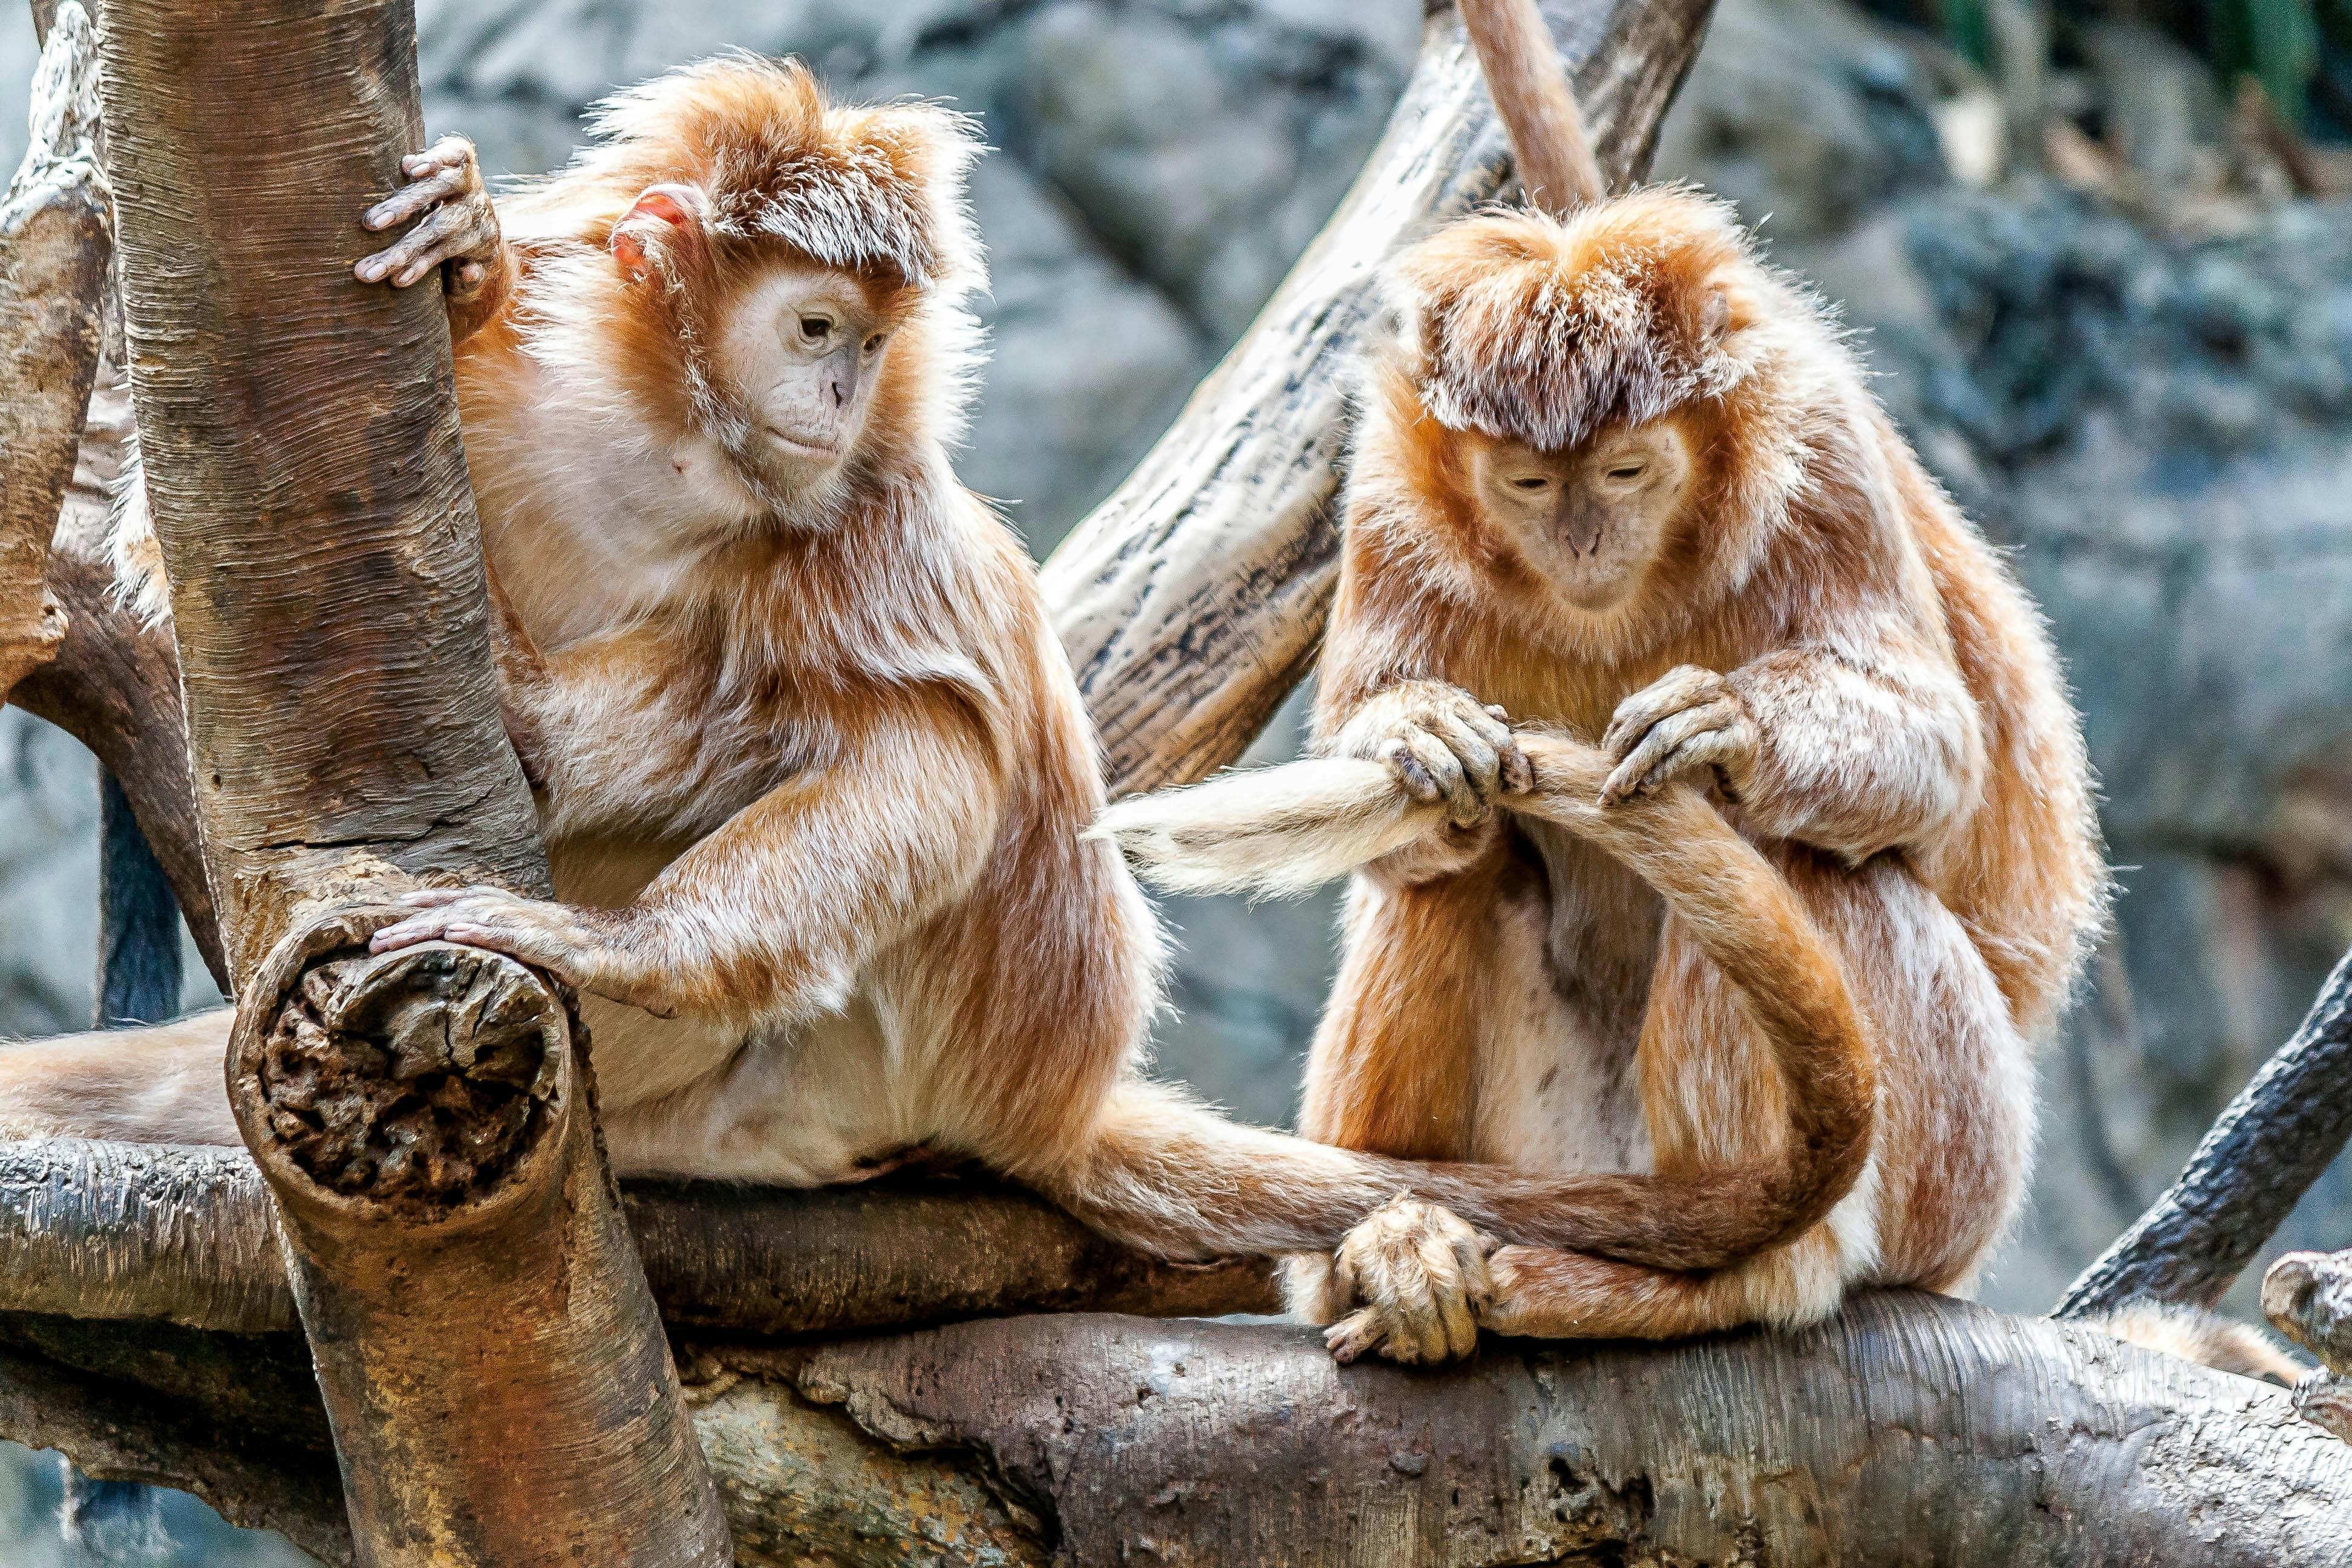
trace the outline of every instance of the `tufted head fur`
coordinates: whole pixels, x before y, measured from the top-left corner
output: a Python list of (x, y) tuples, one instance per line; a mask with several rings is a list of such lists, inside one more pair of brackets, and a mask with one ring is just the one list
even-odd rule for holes
[(604, 207), (608, 229), (649, 185), (688, 183), (709, 194), (705, 227), (720, 243), (782, 242), (819, 264), (873, 274), (907, 287), (961, 298), (984, 283), (982, 249), (964, 199), (965, 176), (981, 147), (971, 118), (924, 101), (832, 107), (805, 65), (736, 53), (683, 67), (609, 97), (593, 109), (588, 123), (596, 139), (541, 191), (569, 207), (590, 202)]
[(1392, 266), (1389, 291), (1401, 314), (1402, 344), (1430, 415), (1449, 429), (1473, 429), (1549, 451), (1573, 447), (1611, 420), (1643, 423), (1696, 398), (1723, 396), (1750, 368), (1726, 342), (1735, 322), (1738, 274), (1756, 267), (1743, 234), (1727, 205), (1687, 190), (1664, 187), (1585, 207), (1564, 221), (1532, 212), (1496, 213), (1454, 224), (1406, 251)]

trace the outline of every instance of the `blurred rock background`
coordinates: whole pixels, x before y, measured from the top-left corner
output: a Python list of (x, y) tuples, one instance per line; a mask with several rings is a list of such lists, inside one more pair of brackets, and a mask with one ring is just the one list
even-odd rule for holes
[[(2013, 556), (2054, 625), (2105, 785), (2105, 825), (2121, 886), (2114, 936), (2064, 1036), (2045, 1056), (2045, 1149), (2031, 1214), (1983, 1289), (1995, 1304), (2035, 1311), (2170, 1178), (2215, 1111), (2288, 1032), (2352, 932), (2352, 205), (2345, 157), (2328, 142), (2352, 117), (2347, 16), (2285, 0), (2154, 0), (2042, 8), (2024, 0), (1727, 1), (1664, 137), (1655, 172), (1717, 190), (1847, 312), (1895, 415), (1935, 469)], [(1409, 68), (1420, 24), (1410, 0), (875, 0), (865, 5), (625, 0), (420, 0), (429, 125), (474, 136), (491, 169), (532, 174), (568, 153), (583, 107), (604, 89), (724, 47), (804, 55), (846, 93), (939, 95), (982, 117), (992, 145), (974, 197), (992, 251), (993, 356), (964, 475), (1006, 505), (1040, 555), (1127, 469), (1260, 303), (1352, 179)], [(1331, 959), (1331, 902), (1169, 905), (1184, 950), (1160, 1063), (1247, 1117), (1284, 1121)], [(0, 1036), (81, 1027), (90, 1008), (94, 805), (88, 757), (13, 710), (0, 716)], [(133, 1490), (75, 1503), (51, 1457), (0, 1465), (0, 1561), (25, 1564), (281, 1563), (283, 1547), (207, 1525), (201, 1510)], [(2305, 1204), (2278, 1245), (2340, 1247), (2352, 1237), (2352, 1177), (2340, 1168)], [(15, 166), (32, 40), (24, 25), (0, 26), (0, 161)], [(1297, 703), (1259, 753), (1295, 744)]]

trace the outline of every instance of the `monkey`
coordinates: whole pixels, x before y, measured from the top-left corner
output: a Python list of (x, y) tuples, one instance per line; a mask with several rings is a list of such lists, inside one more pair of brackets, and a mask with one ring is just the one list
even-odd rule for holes
[[(2011, 573), (1920, 466), (1868, 391), (1864, 370), (1814, 296), (1763, 262), (1727, 206), (1685, 188), (1651, 188), (1571, 210), (1473, 216), (1412, 246), (1388, 269), (1393, 331), (1369, 354), (1347, 489), (1340, 577), (1317, 691), (1316, 749), (1358, 773), (1226, 778), (1184, 806), (1131, 802), (1105, 821), (1159, 877), (1194, 886), (1284, 886), (1352, 868), (1340, 969), (1310, 1052), (1300, 1128), (1314, 1139), (1401, 1157), (1649, 1175), (1664, 1219), (1685, 1211), (1685, 1185), (1702, 1173), (1769, 1169), (1812, 1133), (1739, 979), (1656, 868), (1612, 853), (1608, 823), (1671, 792), (1698, 791), (1795, 891), (1864, 1015), (1872, 1116), (1865, 1164), (1826, 1213), (1744, 1259), (1691, 1268), (1507, 1242), (1417, 1195), (1383, 1207), (1336, 1252), (1289, 1266), (1290, 1300), (1345, 1360), (1370, 1351), (1407, 1363), (1466, 1354), (1479, 1328), (1521, 1336), (1672, 1338), (1757, 1321), (1793, 1327), (1823, 1317), (1863, 1283), (1961, 1289), (2013, 1219), (2031, 1158), (2034, 1106), (2031, 1041), (2049, 1029), (2104, 912), (2105, 891), (2084, 748), (2045, 628)], [(1790, 940), (1767, 929), (1761, 964)]]
[[(1031, 1186), (1102, 1233), (1162, 1257), (1271, 1256), (1333, 1247), (1389, 1197), (1412, 1192), (1511, 1240), (1667, 1262), (1716, 1258), (1726, 1241), (1663, 1235), (1610, 1175), (1559, 1177), (1455, 1163), (1423, 1164), (1235, 1124), (1142, 1075), (1161, 963), (1155, 920), (1115, 847), (1088, 834), (1105, 802), (1096, 742), (1025, 553), (1003, 521), (957, 482), (948, 454), (978, 362), (968, 300), (985, 270), (961, 193), (976, 144), (971, 122), (935, 105), (832, 106), (803, 67), (738, 56), (684, 68), (614, 96), (593, 118), (593, 142), (558, 174), (493, 202), (467, 144), (449, 139), (403, 163), (405, 183), (362, 220), (403, 236), (354, 265), (362, 284), (444, 286), (467, 459), (480, 513), (502, 702), (540, 812), (558, 897), (541, 901), (484, 887), (425, 889), (371, 939), (379, 952), (438, 940), (492, 949), (541, 968), (582, 993), (614, 1168), (804, 1186), (863, 1180), (908, 1160), (972, 1161)], [(219, 1072), (228, 1015), (216, 1012), (142, 1034), (44, 1041), (0, 1052), (0, 1132), (235, 1143)], [(1861, 1023), (1832, 963), (1766, 1009), (1799, 1068), (1821, 1074), (1853, 1058)], [(1786, 888), (1718, 825), (1730, 874), (1703, 897), (1725, 931), (1803, 925)], [(1798, 1211), (1858, 1170), (1864, 1124), (1829, 1116), (1788, 1201)], [(167, 588), (134, 493), (116, 543), (127, 590), (167, 615)], [(1613, 819), (1655, 859), (1671, 825), (1699, 834), (1679, 798), (1633, 803)]]

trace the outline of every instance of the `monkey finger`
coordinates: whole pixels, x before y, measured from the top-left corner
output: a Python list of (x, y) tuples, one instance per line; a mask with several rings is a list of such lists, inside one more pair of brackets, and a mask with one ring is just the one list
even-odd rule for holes
[(1502, 788), (1507, 795), (1524, 795), (1533, 790), (1536, 782), (1533, 764), (1517, 737), (1513, 735), (1499, 751)]
[(1342, 1364), (1351, 1363), (1368, 1351), (1377, 1350), (1385, 1337), (1379, 1324), (1380, 1314), (1370, 1309), (1361, 1309), (1350, 1314), (1325, 1330), (1324, 1342), (1336, 1361)]
[(1712, 704), (1676, 711), (1654, 724), (1627, 753), (1605, 782), (1601, 795), (1602, 805), (1613, 805), (1634, 794), (1645, 793), (1666, 781), (1675, 770), (1665, 766), (1677, 751), (1696, 736), (1736, 721), (1736, 712), (1726, 704)]
[(1417, 801), (1426, 804), (1441, 799), (1442, 792), (1436, 781), (1422, 764), (1406, 741), (1400, 737), (1389, 745), (1387, 761), (1410, 795)]
[(1681, 666), (1620, 702), (1603, 736), (1601, 747), (1617, 760), (1622, 761), (1645, 732), (1675, 713), (1711, 700), (1720, 694), (1724, 680), (1717, 672), (1698, 666)]
[(1468, 701), (1448, 715), (1465, 729), (1476, 735), (1488, 746), (1498, 751), (1511, 741), (1510, 726), (1499, 707)]
[(1500, 792), (1501, 760), (1500, 748), (1458, 714), (1440, 715), (1429, 728), (1451, 750), (1461, 765), (1472, 795), (1482, 812)]
[(404, 156), (402, 161), (403, 171), (412, 178), (443, 168), (473, 166), (478, 161), (475, 146), (466, 137), (451, 135), (443, 137), (423, 151)]
[(1465, 771), (1462, 760), (1440, 736), (1425, 729), (1414, 729), (1401, 736), (1410, 752), (1436, 784), (1439, 795), (1447, 806), (1450, 819), (1460, 827), (1475, 826), (1486, 816), (1487, 806), (1479, 797)]
[(409, 184), (367, 210), (362, 216), (362, 226), (372, 230), (386, 229), (404, 222), (466, 192), (471, 184), (468, 170), (444, 170)]

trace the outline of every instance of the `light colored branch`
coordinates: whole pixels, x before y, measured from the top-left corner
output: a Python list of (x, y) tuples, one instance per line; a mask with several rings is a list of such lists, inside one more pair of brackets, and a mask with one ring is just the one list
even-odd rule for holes
[(0, 700), (30, 671), (53, 659), (66, 634), (66, 610), (44, 581), (48, 545), (71, 473), (100, 349), (103, 293), (111, 243), (109, 196), (94, 143), (98, 113), (96, 47), (92, 24), (76, 0), (68, 0), (47, 38), (33, 83), (30, 148), (0, 205)]
[[(1377, 272), (1391, 255), (1436, 223), (1466, 214), (1507, 189), (1508, 149), (1456, 13), (1448, 5), (1431, 16), (1417, 64), (1383, 138), (1346, 199), (1254, 324), (1129, 478), (1065, 541), (1043, 568), (1047, 598), (1104, 742), (1114, 795), (1192, 782), (1234, 761), (1306, 671), (1320, 637), (1337, 575), (1338, 535), (1332, 513), (1344, 444), (1349, 375), (1376, 309)], [(1704, 35), (1713, 0), (1613, 0), (1578, 8), (1559, 0), (1546, 12), (1570, 67), (1601, 169), (1620, 185), (1645, 170), (1659, 123)]]

